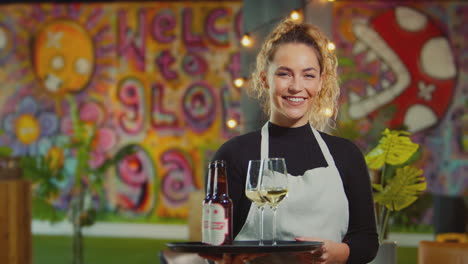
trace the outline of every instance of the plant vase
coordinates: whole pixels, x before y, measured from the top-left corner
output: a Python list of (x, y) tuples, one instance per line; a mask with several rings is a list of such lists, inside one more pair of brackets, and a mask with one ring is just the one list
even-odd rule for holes
[(393, 241), (384, 241), (384, 242), (380, 244), (377, 254), (373, 261), (372, 261), (368, 264), (396, 264), (397, 262), (397, 243)]

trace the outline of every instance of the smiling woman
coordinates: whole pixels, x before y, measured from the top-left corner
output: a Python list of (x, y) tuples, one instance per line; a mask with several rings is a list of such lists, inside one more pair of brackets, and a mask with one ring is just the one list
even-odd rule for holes
[(262, 256), (249, 263), (307, 263), (311, 260), (321, 263), (367, 263), (373, 259), (378, 247), (369, 175), (363, 155), (355, 145), (347, 140), (329, 135), (321, 131), (328, 126), (332, 126), (338, 109), (339, 88), (336, 74), (337, 59), (334, 53), (328, 49), (329, 39), (314, 25), (297, 23), (289, 19), (284, 19), (266, 39), (258, 56), (256, 68), (252, 75), (252, 83), (249, 94), (258, 98), (270, 120), (259, 130), (236, 137), (223, 144), (214, 155), (213, 160), (226, 160), (230, 196), (234, 203), (233, 218), (233, 231), (236, 241), (255, 240), (257, 231), (256, 207), (244, 196), (247, 169), (249, 161), (278, 157), (285, 159), (287, 169), (288, 197), (279, 204), (276, 225), (271, 211), (266, 209), (264, 220), (265, 240), (269, 240), (272, 235), (268, 231), (275, 227), (279, 240), (294, 241), (324, 241), (321, 249), (297, 255)]
[(273, 61), (269, 67), (266, 86), (269, 90), (269, 94), (272, 103), (271, 108), (271, 121), (276, 124), (283, 126), (296, 127), (304, 125), (308, 122), (308, 113), (311, 108), (316, 96), (320, 91), (322, 83), (322, 79), (320, 73), (320, 66), (314, 49), (304, 44), (296, 43), (290, 43), (284, 44), (282, 48), (278, 50)]
[[(293, 95), (302, 93), (297, 89), (304, 89), (309, 96), (306, 104), (309, 107), (304, 120), (310, 120), (313, 126), (319, 129), (323, 129), (333, 121), (338, 109), (337, 102), (340, 92), (336, 76), (337, 59), (334, 53), (330, 51), (327, 46), (331, 43), (318, 27), (308, 24), (299, 24), (291, 20), (285, 20), (270, 34), (257, 57), (257, 63), (256, 68), (252, 75), (252, 86), (248, 87), (250, 95), (259, 99), (265, 112), (270, 116), (272, 112), (272, 106), (270, 101), (272, 93), (270, 86), (274, 86), (276, 79), (289, 80), (290, 89), (288, 96), (292, 96), (290, 101), (301, 101), (301, 95), (296, 100)], [(280, 84), (287, 85), (285, 81)]]

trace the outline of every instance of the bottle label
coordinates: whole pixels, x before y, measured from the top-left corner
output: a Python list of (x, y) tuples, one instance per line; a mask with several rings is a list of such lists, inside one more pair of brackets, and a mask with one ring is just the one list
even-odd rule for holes
[(202, 213), (202, 223), (201, 221), (202, 227), (202, 243), (211, 244), (210, 237), (210, 222), (211, 215), (210, 204), (206, 203), (203, 204)]
[(223, 206), (219, 204), (215, 203), (211, 205), (211, 227), (210, 229), (211, 233), (210, 240), (210, 244), (217, 245), (222, 245), (225, 241), (226, 236), (229, 232), (229, 222), (228, 218), (226, 218), (225, 210)]

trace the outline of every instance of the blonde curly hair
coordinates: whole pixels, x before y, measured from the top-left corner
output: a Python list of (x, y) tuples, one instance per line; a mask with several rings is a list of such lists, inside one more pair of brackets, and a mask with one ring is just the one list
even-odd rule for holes
[[(281, 44), (292, 43), (303, 43), (313, 48), (316, 52), (319, 63), (322, 80), (322, 88), (316, 96), (308, 118), (313, 127), (319, 130), (323, 130), (327, 125), (333, 128), (335, 125), (335, 120), (338, 110), (338, 98), (340, 93), (340, 89), (337, 78), (337, 58), (334, 53), (328, 50), (328, 46), (329, 40), (323, 32), (317, 27), (310, 24), (294, 22), (288, 18), (281, 21), (277, 27), (272, 31), (266, 39), (256, 59), (256, 67), (251, 77), (251, 84), (247, 89), (248, 94), (259, 100), (265, 113), (269, 116), (271, 115), (270, 100), (268, 90), (265, 86), (265, 81), (263, 77), (274, 58), (275, 53)], [(331, 114), (325, 112), (332, 110)]]

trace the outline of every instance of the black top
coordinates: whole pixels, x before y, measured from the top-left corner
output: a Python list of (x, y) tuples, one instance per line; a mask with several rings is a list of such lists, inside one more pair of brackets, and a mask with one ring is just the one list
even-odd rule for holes
[[(349, 204), (349, 221), (348, 230), (343, 240), (350, 247), (350, 255), (347, 263), (367, 263), (374, 258), (378, 248), (378, 242), (369, 174), (365, 160), (361, 152), (351, 141), (319, 132), (329, 149), (341, 177)], [(234, 207), (233, 218), (234, 237), (239, 233), (247, 218), (251, 202), (244, 194), (246, 175), (249, 160), (260, 160), (261, 140), (261, 129), (231, 139), (223, 144), (215, 154), (213, 160), (226, 160), (229, 190), (229, 194), (233, 202)], [(284, 157), (286, 161), (289, 175), (302, 175), (308, 170), (320, 167), (326, 167), (327, 163), (309, 124), (295, 128), (285, 128), (269, 123), (269, 157)]]

